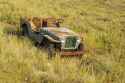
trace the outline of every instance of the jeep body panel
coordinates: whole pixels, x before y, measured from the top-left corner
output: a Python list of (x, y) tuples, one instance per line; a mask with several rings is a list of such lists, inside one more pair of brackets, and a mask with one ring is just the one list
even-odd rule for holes
[(47, 32), (55, 35), (55, 36), (60, 38), (60, 39), (64, 38), (68, 36), (74, 36), (78, 37), (78, 34), (77, 34), (71, 30), (67, 29), (69, 28), (62, 27), (58, 28), (52, 27), (48, 27), (46, 28), (47, 27), (43, 28), (40, 30), (45, 31)]

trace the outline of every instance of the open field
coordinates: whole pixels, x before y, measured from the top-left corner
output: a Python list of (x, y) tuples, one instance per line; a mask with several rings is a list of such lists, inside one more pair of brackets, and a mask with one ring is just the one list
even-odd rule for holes
[[(0, 83), (125, 83), (125, 0), (0, 0)], [(61, 25), (67, 27), (80, 34), (85, 44), (86, 51), (84, 55), (81, 60), (74, 58), (63, 58), (57, 57), (52, 60), (47, 60), (47, 53), (40, 49), (36, 48), (33, 44), (33, 42), (26, 38), (22, 37), (14, 36), (10, 36), (5, 33), (8, 30), (18, 30), (19, 26), (19, 19), (23, 16), (35, 16), (48, 17), (46, 16), (63, 17), (65, 22)]]

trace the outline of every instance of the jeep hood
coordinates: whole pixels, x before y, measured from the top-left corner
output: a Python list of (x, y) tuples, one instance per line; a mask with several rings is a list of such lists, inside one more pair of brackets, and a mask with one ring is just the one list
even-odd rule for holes
[(41, 28), (45, 31), (47, 31), (47, 32), (52, 34), (55, 35), (55, 36), (60, 38), (60, 39), (64, 38), (68, 36), (76, 36), (77, 38), (78, 34), (77, 34), (71, 30), (67, 29), (69, 28), (59, 27), (60, 28), (56, 27), (58, 28), (52, 27), (48, 27), (46, 28)]

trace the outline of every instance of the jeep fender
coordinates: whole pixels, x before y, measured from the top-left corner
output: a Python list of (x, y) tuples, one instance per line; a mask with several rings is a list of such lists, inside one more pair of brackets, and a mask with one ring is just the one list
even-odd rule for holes
[(60, 41), (58, 40), (56, 40), (51, 37), (47, 35), (44, 35), (44, 37), (48, 39), (50, 42), (56, 43), (60, 43)]

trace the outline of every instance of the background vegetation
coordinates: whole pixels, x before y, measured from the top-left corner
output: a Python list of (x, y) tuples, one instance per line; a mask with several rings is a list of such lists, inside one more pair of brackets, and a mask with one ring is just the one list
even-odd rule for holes
[[(125, 83), (125, 0), (0, 0), (0, 83)], [(81, 60), (74, 58), (63, 58), (57, 57), (52, 60), (48, 60), (46, 52), (42, 50), (35, 47), (32, 42), (26, 38), (22, 37), (14, 36), (10, 36), (6, 34), (6, 30), (14, 30), (19, 28), (19, 19), (23, 16), (38, 16), (45, 17), (50, 16), (59, 17), (63, 17), (65, 21), (62, 25), (68, 27), (81, 35), (82, 38), (85, 45), (86, 52), (85, 53)]]

